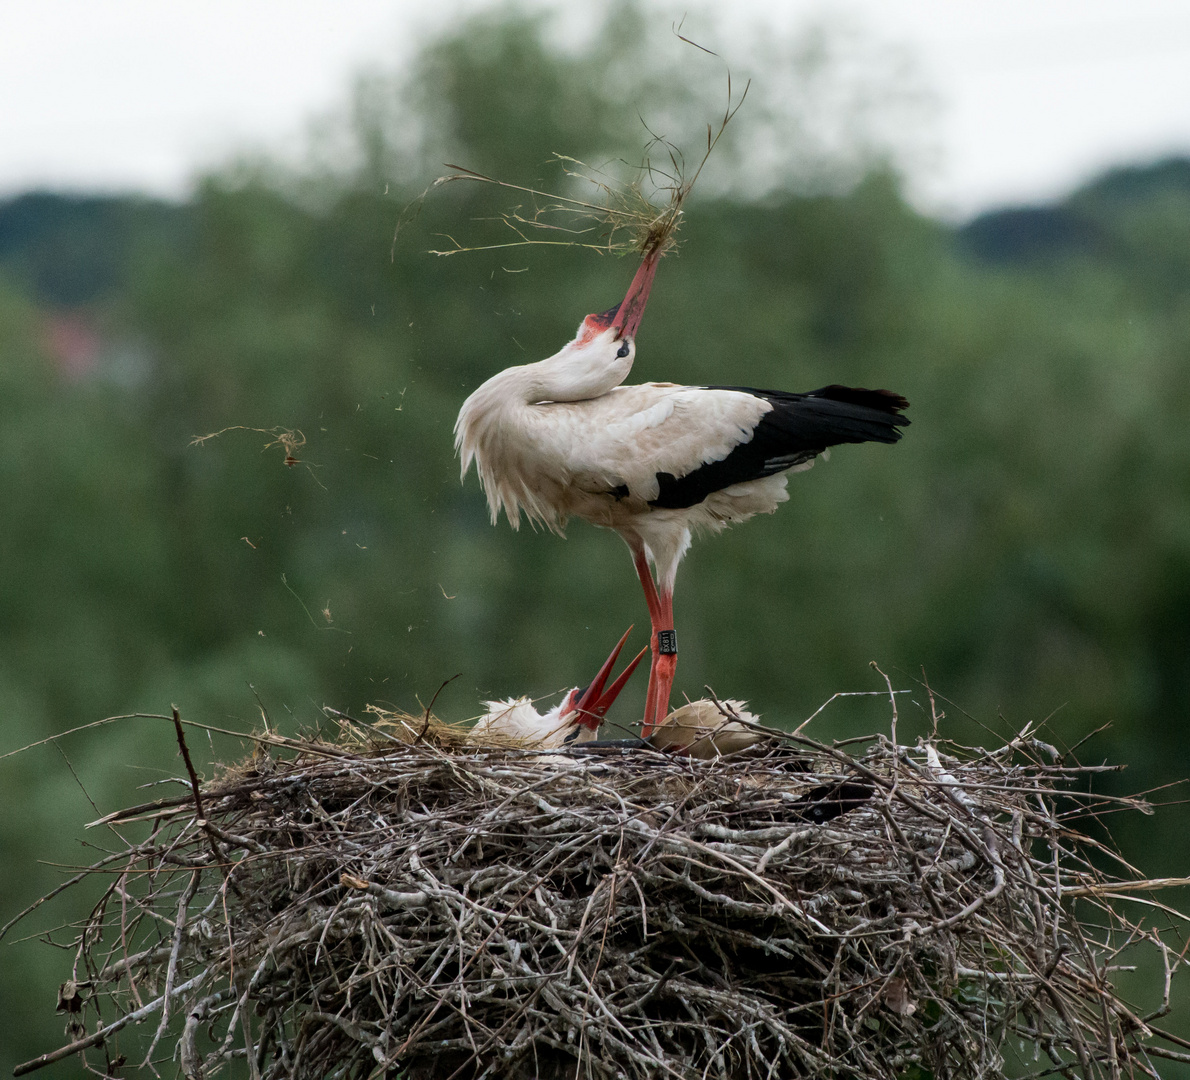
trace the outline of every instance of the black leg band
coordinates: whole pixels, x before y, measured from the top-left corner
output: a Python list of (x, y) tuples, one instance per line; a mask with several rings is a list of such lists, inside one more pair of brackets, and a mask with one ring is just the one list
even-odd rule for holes
[(676, 630), (669, 629), (657, 631), (658, 641), (658, 651), (659, 655), (677, 655)]

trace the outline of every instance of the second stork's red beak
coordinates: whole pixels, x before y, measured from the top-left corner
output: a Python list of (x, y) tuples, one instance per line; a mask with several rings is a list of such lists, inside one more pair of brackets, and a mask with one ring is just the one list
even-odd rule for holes
[(577, 711), (574, 721), (596, 731), (605, 715), (624, 687), (641, 660), (648, 651), (648, 647), (641, 650), (631, 661), (610, 687), (604, 688), (617, 659), (631, 632), (631, 626), (621, 638), (590, 684), (582, 691), (573, 693), (570, 700), (560, 713), (563, 718)]
[(646, 252), (612, 324), (621, 338), (635, 338), (645, 307), (660, 257), (658, 249), (652, 248)]

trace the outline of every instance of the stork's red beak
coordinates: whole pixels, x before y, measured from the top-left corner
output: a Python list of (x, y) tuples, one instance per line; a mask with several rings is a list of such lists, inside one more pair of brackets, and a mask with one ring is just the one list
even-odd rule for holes
[(579, 713), (574, 721), (596, 731), (606, 713), (618, 696), (648, 650), (647, 646), (634, 657), (610, 687), (604, 688), (616, 661), (631, 632), (631, 626), (621, 638), (590, 684), (562, 709), (561, 716), (567, 716), (573, 712)]
[(635, 338), (646, 304), (656, 270), (660, 260), (660, 253), (654, 248), (650, 248), (645, 254), (641, 264), (632, 281), (624, 300), (621, 304), (612, 325), (617, 331), (618, 338)]

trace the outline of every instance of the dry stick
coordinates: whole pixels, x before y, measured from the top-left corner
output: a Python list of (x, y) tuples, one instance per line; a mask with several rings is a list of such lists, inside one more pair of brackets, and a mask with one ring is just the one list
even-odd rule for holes
[(879, 667), (875, 661), (871, 661), (870, 666), (880, 674), (885, 681), (887, 686), (890, 699), (892, 712), (891, 729), (891, 741), (895, 749), (897, 745), (897, 725), (898, 719), (897, 706), (893, 689), (889, 678)]
[[(350, 751), (328, 744), (271, 734), (262, 735), (250, 732), (238, 731), (191, 720), (185, 720), (180, 723), (206, 732), (228, 735), (238, 739), (247, 739), (260, 745), (289, 749), (296, 753), (338, 760), (352, 761), (353, 757)], [(172, 717), (153, 714), (133, 714), (149, 718), (171, 720)]]
[[(200, 825), (205, 823), (205, 814), (202, 802), (199, 781), (190, 756), (186, 742), (178, 709), (176, 705), (172, 707), (172, 719), (175, 729), (180, 751), (187, 769), (191, 783), (192, 793)], [(217, 863), (222, 861), (222, 856), (217, 848), (213, 848)]]
[(197, 890), (201, 877), (201, 870), (196, 870), (192, 873), (190, 883), (178, 902), (173, 941), (167, 966), (161, 1019), (141, 1066), (143, 1068), (148, 1067), (154, 1050), (167, 1029), (170, 1018), (169, 1004), (171, 999), (180, 951), (187, 922), (188, 908)]
[[(175, 810), (193, 802), (193, 793), (143, 803), (111, 813), (84, 825), (87, 829), (115, 822), (123, 824), (147, 817), (164, 816), (161, 812)], [(293, 788), (301, 783), (288, 774), (274, 777), (254, 777), (250, 780), (212, 788), (208, 787), (207, 798), (222, 801), (239, 795), (265, 791), (271, 788)], [(247, 738), (259, 744), (284, 747), (291, 741), (276, 737), (271, 739), (215, 728), (193, 721), (182, 720), (184, 725)], [(345, 759), (351, 760), (350, 756), (338, 752), (324, 753), (317, 748), (294, 744), (302, 748), (302, 754), (308, 750), (328, 760), (319, 764), (333, 762), (337, 765)]]
[(421, 743), (429, 730), (432, 709), (442, 691), (452, 682), (463, 674), (460, 672), (444, 681), (435, 692), (424, 711), (424, 727), (415, 740), (415, 745)]
[(187, 1080), (203, 1080), (202, 1055), (197, 1051), (196, 1040), (198, 1028), (206, 1018), (208, 1009), (228, 997), (230, 992), (226, 990), (221, 990), (200, 1000), (188, 1012), (178, 1047), (179, 1063)]
[(197, 823), (207, 837), (216, 865), (220, 870), (226, 884), (231, 886), (239, 897), (240, 893), (238, 886), (231, 878), (231, 869), (228, 865), (217, 838), (208, 823), (202, 801), (199, 781), (186, 744), (179, 712), (176, 706), (172, 706), (172, 717), (181, 754), (189, 775), (197, 817)]
[[(120, 894), (121, 904), (120, 933), (120, 946), (123, 954), (126, 958), (128, 954), (127, 935), (127, 885), (126, 881), (128, 870), (118, 879), (118, 886)], [(141, 998), (131, 966), (127, 970), (130, 990), (138, 1008), (144, 1004)]]
[[(89, 829), (111, 823), (125, 824), (136, 820), (138, 815), (146, 814), (155, 815), (164, 810), (170, 810), (193, 803), (193, 792), (184, 795), (154, 800), (115, 811), (93, 821), (84, 824), (84, 828)], [(221, 798), (229, 792), (220, 790), (216, 795)]]
[[(159, 997), (143, 1007), (121, 1017), (90, 1035), (58, 1049), (16, 1066), (13, 1071), (13, 1076), (18, 1077), (105, 1042), (110, 1035), (114, 1034), (130, 1023), (138, 1023), (162, 1007), (164, 998)], [(208, 973), (204, 971), (190, 980), (174, 988), (172, 992), (173, 996), (178, 996), (200, 985)]]
[(157, 714), (132, 713), (108, 717), (100, 720), (90, 722), (31, 743), (17, 749), (0, 755), (0, 761), (31, 749), (54, 742), (72, 734), (128, 719), (140, 718), (170, 720), (168, 716)]
[(4, 938), (10, 929), (17, 924), (42, 905), (51, 900), (74, 885), (80, 883), (104, 867), (112, 863), (121, 861), (129, 857), (130, 852), (125, 851), (113, 854), (102, 859), (83, 870), (59, 885), (24, 909), (0, 928), (0, 941)]
[(1061, 888), (1061, 896), (1068, 897), (1102, 896), (1185, 886), (1190, 884), (1190, 876), (1179, 878), (1156, 878), (1127, 882), (1065, 887)]
[[(799, 735), (815, 719), (821, 715), (836, 699), (855, 696), (881, 696), (883, 692), (879, 691), (855, 691), (851, 692), (836, 692), (793, 731), (790, 735)], [(868, 741), (875, 736), (863, 736), (860, 741)], [(781, 735), (786, 733), (778, 731), (773, 733)]]
[(144, 950), (130, 956), (126, 956), (102, 969), (97, 976), (98, 981), (109, 981), (117, 979), (137, 965), (146, 962), (167, 959), (171, 951), (171, 946), (161, 946)]

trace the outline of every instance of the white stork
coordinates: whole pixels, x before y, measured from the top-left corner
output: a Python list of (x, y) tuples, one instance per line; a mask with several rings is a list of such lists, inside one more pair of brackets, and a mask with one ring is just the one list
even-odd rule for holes
[(730, 386), (684, 386), (666, 382), (621, 386), (633, 366), (636, 336), (659, 259), (656, 250), (647, 252), (622, 303), (609, 311), (585, 317), (574, 339), (546, 360), (506, 369), (484, 382), (462, 405), (455, 427), (455, 446), (461, 457), (463, 478), (474, 461), (495, 524), (502, 508), (515, 530), (521, 514), (561, 535), (571, 515), (617, 531), (629, 546), (652, 622), (652, 657), (642, 733), (646, 738), (667, 714), (677, 655), (672, 602), (677, 567), (698, 528), (716, 531), (762, 512), (771, 513), (787, 498), (786, 473), (809, 468), (816, 456), (832, 445), (873, 441), (892, 443), (900, 438), (906, 399), (888, 391), (831, 386), (801, 394)]
[(604, 717), (635, 670), (647, 649), (642, 649), (606, 691), (605, 684), (630, 633), (630, 628), (619, 641), (590, 684), (584, 688), (575, 688), (566, 693), (560, 704), (543, 714), (539, 714), (528, 697), (483, 702), (487, 710), (467, 736), (471, 744), (509, 744), (531, 749), (558, 749), (568, 744), (592, 741)]

